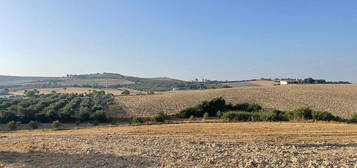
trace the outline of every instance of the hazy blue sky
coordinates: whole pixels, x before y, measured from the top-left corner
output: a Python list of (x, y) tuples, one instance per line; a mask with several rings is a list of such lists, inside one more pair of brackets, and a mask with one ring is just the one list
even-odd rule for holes
[(357, 0), (215, 0), (98, 0), (0, 0), (0, 74), (15, 75), (62, 76), (69, 74), (107, 72), (114, 72), (130, 75), (149, 77), (166, 76), (188, 80), (196, 78), (224, 79), (233, 80), (266, 77), (305, 77), (324, 78), (330, 80), (346, 80), (357, 82)]

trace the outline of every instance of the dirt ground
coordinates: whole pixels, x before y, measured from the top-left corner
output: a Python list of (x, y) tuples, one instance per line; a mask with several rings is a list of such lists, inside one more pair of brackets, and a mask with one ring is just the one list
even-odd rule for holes
[(50, 130), (23, 130), (12, 132), (0, 133), (0, 167), (137, 167), (353, 167), (357, 167), (357, 124), (352, 124), (320, 122), (316, 123), (266, 122), (244, 122), (240, 123), (198, 123), (128, 126), (106, 126), (58, 131)]

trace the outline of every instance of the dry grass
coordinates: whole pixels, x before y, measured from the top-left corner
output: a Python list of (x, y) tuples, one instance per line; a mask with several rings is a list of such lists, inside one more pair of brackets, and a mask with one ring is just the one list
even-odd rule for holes
[(328, 111), (334, 114), (342, 117), (349, 118), (353, 112), (357, 112), (357, 87), (356, 83), (351, 85), (300, 85), (278, 86), (245, 87), (237, 88), (209, 90), (187, 91), (170, 92), (154, 95), (133, 96), (123, 97), (118, 97), (118, 102), (131, 114), (139, 116), (149, 116), (155, 113), (164, 112), (171, 114), (177, 113), (183, 108), (195, 105), (204, 100), (208, 100), (217, 97), (222, 96), (228, 101), (234, 103), (241, 103), (246, 102), (253, 103), (257, 103), (267, 108), (277, 108), (283, 110), (289, 110), (303, 106), (307, 106), (317, 110), (321, 110)]

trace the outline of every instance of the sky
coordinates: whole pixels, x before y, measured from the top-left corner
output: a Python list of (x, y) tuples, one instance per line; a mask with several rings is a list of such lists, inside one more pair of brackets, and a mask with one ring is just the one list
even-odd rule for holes
[(64, 76), (68, 74), (78, 74), (104, 72), (110, 72), (142, 77), (169, 77), (187, 80), (206, 78), (213, 80), (239, 80), (265, 77), (270, 78), (305, 78), (310, 77), (330, 80), (357, 82), (357, 0), (351, 0), (193, 0), (52, 0), (0, 0), (0, 75), (38, 76)]

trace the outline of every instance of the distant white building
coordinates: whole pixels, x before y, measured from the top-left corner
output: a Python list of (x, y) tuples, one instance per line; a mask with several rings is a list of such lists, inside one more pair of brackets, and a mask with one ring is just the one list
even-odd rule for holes
[(172, 91), (176, 91), (185, 90), (189, 90), (191, 88), (187, 87), (181, 87), (177, 88), (173, 88)]
[(0, 98), (8, 98), (15, 97), (15, 95), (0, 95)]
[(280, 85), (288, 85), (290, 83), (287, 81), (280, 81)]
[(295, 80), (280, 80), (279, 84), (282, 85), (296, 84), (299, 82)]

